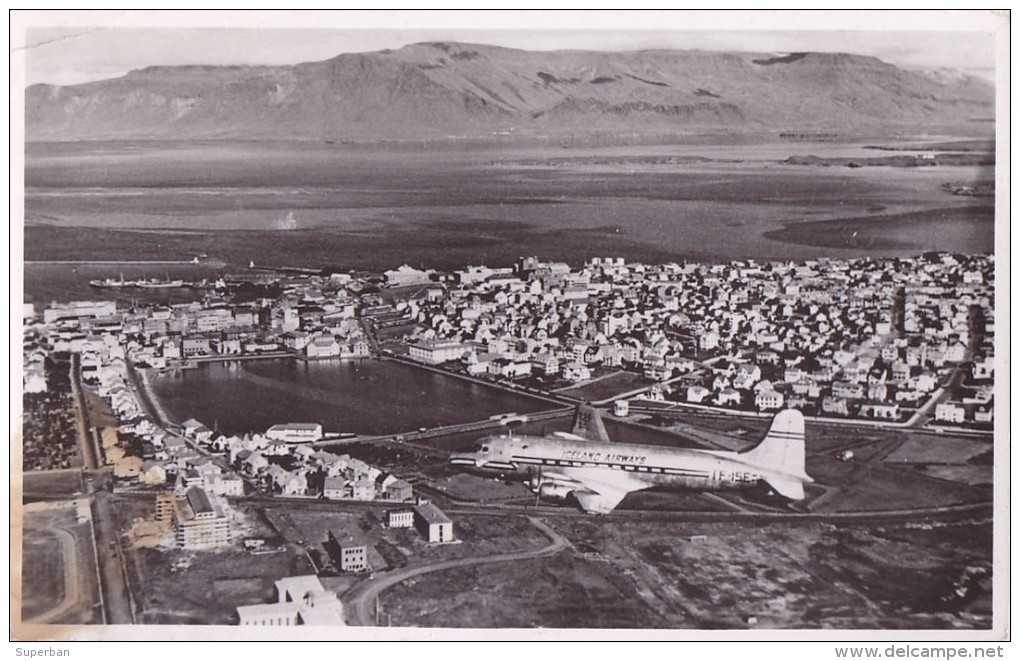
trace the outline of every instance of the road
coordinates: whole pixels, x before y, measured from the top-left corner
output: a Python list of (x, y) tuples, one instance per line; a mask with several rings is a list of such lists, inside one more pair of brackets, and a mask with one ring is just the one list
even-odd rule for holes
[[(398, 442), (393, 439), (399, 436), (402, 444), (429, 452), (445, 455), (450, 453), (445, 450), (439, 450), (430, 446), (412, 443), (413, 441), (467, 432), (483, 432), (487, 430), (495, 430), (504, 426), (504, 420), (485, 419), (485, 420), (460, 423), (429, 428), (422, 431), (412, 431), (395, 434), (389, 434), (373, 436), (361, 436), (345, 439), (326, 439), (304, 444), (310, 447), (317, 448), (339, 447), (345, 445), (356, 443), (360, 444), (365, 443)], [(564, 417), (569, 414), (571, 409), (554, 409), (520, 416), (516, 419), (525, 418), (530, 422), (535, 422), (549, 420)]]
[(120, 552), (118, 534), (110, 512), (109, 495), (104, 492), (97, 492), (92, 501), (92, 517), (95, 534), (97, 557), (100, 575), (100, 581), (106, 613), (106, 623), (111, 624), (134, 624), (134, 619), (123, 559)]
[(80, 355), (75, 353), (71, 356), (70, 379), (72, 393), (75, 404), (77, 425), (78, 429), (79, 445), (85, 466), (88, 470), (96, 470), (99, 466), (99, 459), (101, 455), (96, 441), (96, 437), (90, 428), (87, 405), (85, 399), (80, 377)]
[(537, 550), (480, 557), (457, 559), (426, 566), (399, 570), (391, 573), (382, 578), (372, 578), (358, 584), (345, 594), (343, 599), (348, 624), (355, 626), (374, 626), (373, 607), (381, 593), (387, 589), (404, 581), (421, 575), (463, 567), (485, 564), (516, 561), (551, 556), (571, 547), (568, 540), (537, 518), (528, 516), (529, 521), (550, 539), (550, 544)]

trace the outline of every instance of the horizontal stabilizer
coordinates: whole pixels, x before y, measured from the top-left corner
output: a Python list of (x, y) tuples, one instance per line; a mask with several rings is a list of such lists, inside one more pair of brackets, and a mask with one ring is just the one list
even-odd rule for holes
[(766, 476), (765, 481), (775, 492), (784, 497), (793, 500), (803, 500), (805, 497), (803, 482), (799, 479), (773, 476)]

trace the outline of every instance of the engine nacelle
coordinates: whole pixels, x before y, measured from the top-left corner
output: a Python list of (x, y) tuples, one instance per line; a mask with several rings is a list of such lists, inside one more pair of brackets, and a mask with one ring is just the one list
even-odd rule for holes
[(555, 483), (541, 483), (539, 490), (539, 496), (543, 498), (562, 500), (566, 500), (575, 488)]

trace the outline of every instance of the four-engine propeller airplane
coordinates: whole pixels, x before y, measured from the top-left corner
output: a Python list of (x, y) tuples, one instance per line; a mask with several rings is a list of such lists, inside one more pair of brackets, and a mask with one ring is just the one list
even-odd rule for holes
[(526, 480), (530, 488), (541, 497), (565, 499), (572, 495), (585, 512), (603, 514), (611, 512), (628, 493), (658, 487), (705, 491), (747, 488), (763, 482), (780, 495), (793, 500), (805, 498), (804, 484), (814, 481), (805, 471), (804, 417), (798, 410), (786, 409), (777, 414), (764, 438), (754, 448), (741, 452), (685, 449), (663, 446), (611, 443), (597, 410), (583, 405), (577, 409), (572, 433), (557, 432), (544, 436), (502, 434), (485, 437), (476, 443), (469, 452), (451, 454), (450, 463), (476, 473)]

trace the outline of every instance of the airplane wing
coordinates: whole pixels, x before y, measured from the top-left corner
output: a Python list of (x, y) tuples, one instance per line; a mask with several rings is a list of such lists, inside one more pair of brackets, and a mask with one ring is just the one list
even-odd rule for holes
[(626, 492), (612, 491), (602, 493), (586, 492), (576, 492), (574, 494), (583, 510), (588, 513), (607, 514), (613, 510), (626, 495)]
[(571, 490), (583, 510), (590, 513), (606, 514), (612, 511), (624, 498), (629, 492), (645, 489), (649, 486), (636, 479), (632, 474), (617, 472), (607, 475), (605, 471), (581, 468), (563, 468), (557, 473), (546, 474), (549, 480)]
[(603, 422), (598, 412), (594, 407), (583, 405), (579, 405), (576, 410), (573, 423), (571, 434), (586, 440), (608, 443), (611, 442)]

